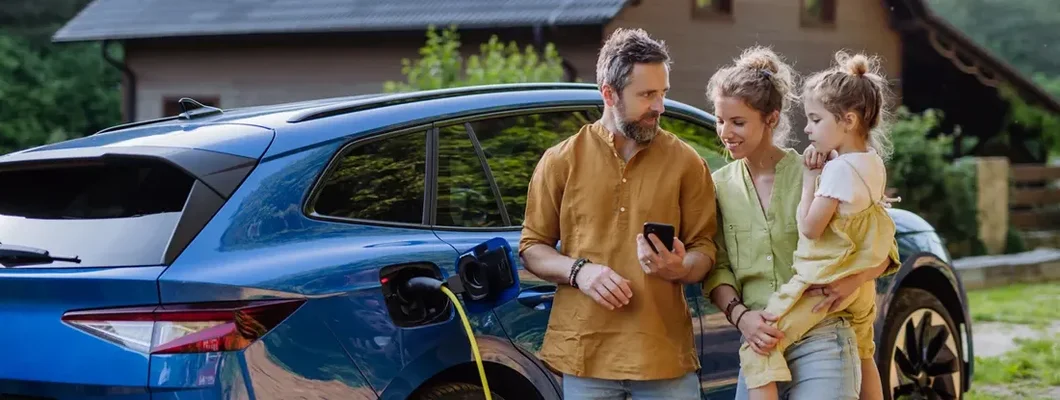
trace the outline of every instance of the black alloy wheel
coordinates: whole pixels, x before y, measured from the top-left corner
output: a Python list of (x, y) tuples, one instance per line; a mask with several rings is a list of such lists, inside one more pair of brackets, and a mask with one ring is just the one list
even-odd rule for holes
[(956, 400), (962, 397), (963, 371), (960, 341), (954, 322), (941, 302), (927, 291), (911, 288), (902, 288), (896, 295), (896, 301), (885, 326), (882, 351), (885, 357), (880, 368), (887, 399), (905, 399)]

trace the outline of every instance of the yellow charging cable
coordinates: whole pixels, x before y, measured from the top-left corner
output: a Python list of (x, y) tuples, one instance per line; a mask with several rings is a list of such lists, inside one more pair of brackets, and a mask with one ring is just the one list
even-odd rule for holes
[(482, 360), (472, 328), (463, 308), (460, 302), (454, 293), (447, 287), (441, 286), (441, 290), (452, 302), (457, 310), (467, 334), (478, 370), (481, 380), (486, 400), (492, 400), (491, 393), (488, 384)]

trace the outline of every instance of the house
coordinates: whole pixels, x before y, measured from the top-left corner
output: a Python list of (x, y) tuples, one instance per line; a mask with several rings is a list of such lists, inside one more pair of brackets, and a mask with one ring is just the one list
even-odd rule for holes
[[(124, 73), (124, 117), (132, 121), (177, 114), (176, 99), (186, 96), (224, 108), (378, 92), (386, 80), (401, 80), (401, 59), (416, 57), (427, 25), (459, 25), (466, 56), (492, 35), (526, 44), (554, 43), (563, 57), (568, 77), (593, 82), (597, 50), (604, 37), (619, 27), (641, 27), (667, 43), (675, 62), (671, 74), (672, 98), (706, 108), (704, 90), (711, 73), (737, 56), (742, 48), (756, 44), (771, 45), (804, 73), (828, 67), (836, 50), (866, 51), (881, 56), (885, 70), (902, 102), (914, 111), (937, 107), (947, 114), (945, 130), (958, 123), (964, 134), (990, 138), (1005, 127), (1007, 109), (997, 90), (1004, 84), (1015, 89), (1025, 101), (1060, 115), (1060, 102), (932, 13), (922, 0), (345, 0), (302, 2), (271, 0), (216, 1), (120, 0), (95, 0), (53, 36), (54, 42), (105, 41), (105, 49), (120, 42), (125, 54), (122, 62), (104, 55)], [(1041, 162), (1027, 150), (1008, 153), (1014, 162)]]

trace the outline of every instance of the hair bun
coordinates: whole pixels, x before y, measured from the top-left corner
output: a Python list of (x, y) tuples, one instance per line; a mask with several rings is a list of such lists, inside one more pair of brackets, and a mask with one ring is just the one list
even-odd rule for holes
[(780, 67), (781, 61), (775, 52), (766, 47), (757, 46), (746, 49), (735, 62), (737, 67), (741, 68), (761, 70), (765, 70), (771, 73), (776, 73), (780, 71)]
[(838, 52), (836, 58), (841, 70), (847, 73), (861, 78), (874, 69), (874, 61), (865, 55), (860, 53), (853, 55), (849, 55), (843, 52)]

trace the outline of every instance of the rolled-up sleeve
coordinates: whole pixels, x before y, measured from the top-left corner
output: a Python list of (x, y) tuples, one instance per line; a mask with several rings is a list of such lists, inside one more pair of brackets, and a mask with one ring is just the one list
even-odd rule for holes
[(686, 252), (696, 251), (707, 256), (712, 260), (716, 260), (717, 247), (715, 243), (715, 236), (718, 228), (715, 189), (709, 168), (704, 160), (696, 157), (697, 161), (684, 176), (680, 196), (681, 220), (679, 238), (685, 245)]
[(566, 163), (559, 154), (557, 148), (553, 147), (545, 151), (535, 168), (529, 184), (527, 198), (525, 214), (518, 251), (520, 255), (527, 249), (538, 244), (542, 244), (554, 247), (560, 238), (560, 215), (564, 184), (566, 178), (565, 167)]
[(704, 295), (709, 297), (711, 292), (716, 288), (723, 285), (728, 285), (739, 291), (739, 287), (736, 283), (736, 277), (731, 267), (731, 263), (728, 254), (723, 235), (723, 227), (721, 219), (721, 214), (717, 213), (718, 217), (717, 220), (716, 233), (714, 241), (717, 245), (716, 258), (714, 266), (707, 275), (702, 285)]

